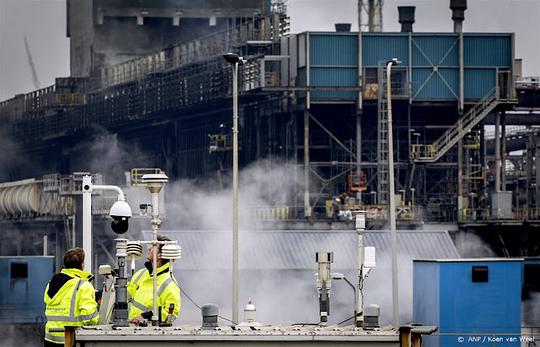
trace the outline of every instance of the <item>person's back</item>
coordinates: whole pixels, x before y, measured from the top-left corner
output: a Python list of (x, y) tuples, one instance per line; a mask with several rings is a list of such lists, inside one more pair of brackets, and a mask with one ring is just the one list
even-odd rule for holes
[(92, 325), (97, 324), (99, 317), (97, 303), (95, 300), (95, 291), (93, 285), (88, 281), (92, 279), (91, 274), (82, 270), (84, 266), (84, 251), (80, 248), (74, 248), (66, 252), (64, 256), (64, 267), (60, 273), (54, 275), (45, 290), (44, 297), (44, 301), (46, 305), (45, 313), (47, 321), (45, 329), (45, 346), (56, 346), (64, 344), (64, 333), (50, 330), (62, 329), (66, 326), (75, 326)]

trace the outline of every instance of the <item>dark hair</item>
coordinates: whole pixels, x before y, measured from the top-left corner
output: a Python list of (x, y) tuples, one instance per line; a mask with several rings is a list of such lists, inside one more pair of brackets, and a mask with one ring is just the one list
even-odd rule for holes
[[(157, 234), (157, 240), (160, 241), (171, 241), (171, 239), (165, 236)], [(163, 259), (162, 257), (162, 264), (165, 264), (169, 262), (169, 260), (167, 259)], [(159, 247), (159, 251), (161, 254), (164, 244), (160, 244)]]
[(85, 257), (85, 253), (83, 249), (79, 247), (75, 247), (67, 251), (64, 255), (63, 261), (64, 265), (64, 268), (68, 269), (71, 268), (82, 269), (82, 265), (84, 261)]

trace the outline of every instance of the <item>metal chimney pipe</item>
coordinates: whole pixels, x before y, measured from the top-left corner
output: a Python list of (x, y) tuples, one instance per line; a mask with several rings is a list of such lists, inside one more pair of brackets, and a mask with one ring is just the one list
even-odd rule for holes
[(464, 13), (467, 8), (467, 0), (450, 0), (450, 8), (452, 11), (452, 19), (454, 22), (454, 32), (457, 33), (461, 33), (462, 31), (462, 24), (465, 18)]
[(401, 25), (401, 32), (413, 32), (413, 25), (415, 21), (415, 6), (398, 6), (399, 22)]
[(335, 28), (336, 32), (350, 32), (351, 30), (351, 23), (335, 23)]

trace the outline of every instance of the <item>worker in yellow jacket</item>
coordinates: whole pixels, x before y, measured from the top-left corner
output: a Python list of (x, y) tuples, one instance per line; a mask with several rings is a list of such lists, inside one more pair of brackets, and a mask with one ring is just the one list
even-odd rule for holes
[[(153, 247), (151, 245), (148, 250), (145, 264), (145, 268), (138, 271), (134, 274), (128, 285), (129, 303), (129, 318), (131, 323), (139, 325), (146, 319), (151, 318), (153, 307), (153, 294), (152, 251)], [(174, 306), (171, 319), (173, 320), (178, 317), (181, 304), (180, 289), (176, 280), (170, 270), (169, 259), (163, 259), (161, 252), (163, 245), (160, 245), (157, 257), (157, 306), (161, 308), (161, 322), (167, 321), (168, 311), (172, 304)], [(170, 239), (158, 234), (158, 241), (170, 241)], [(158, 311), (154, 314), (158, 315)]]
[(83, 271), (85, 254), (82, 248), (77, 247), (69, 250), (65, 253), (63, 260), (64, 267), (59, 273), (54, 275), (46, 287), (44, 295), (44, 301), (46, 306), (45, 313), (47, 321), (45, 329), (45, 346), (58, 346), (64, 344), (64, 332), (59, 332), (51, 331), (51, 329), (62, 329), (66, 326), (73, 326), (94, 325), (98, 323), (99, 317), (98, 307), (95, 297), (95, 291), (93, 285), (89, 282), (93, 277), (90, 273)]

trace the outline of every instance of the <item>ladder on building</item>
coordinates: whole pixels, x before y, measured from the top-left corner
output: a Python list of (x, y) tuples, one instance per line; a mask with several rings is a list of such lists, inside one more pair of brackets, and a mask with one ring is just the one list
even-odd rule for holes
[(386, 88), (387, 88), (386, 77), (386, 68), (384, 64), (379, 64), (378, 71), (378, 111), (377, 134), (377, 204), (387, 204), (389, 201), (388, 190), (389, 192), (388, 147), (387, 141), (388, 137), (388, 126), (387, 128), (388, 114)]
[(498, 106), (500, 102), (499, 95), (499, 91), (498, 87), (494, 87), (491, 91), (476, 104), (449, 129), (445, 132), (432, 144), (415, 144), (411, 145), (411, 151), (412, 159), (416, 162), (427, 163), (434, 162), (438, 160), (461, 139)]

